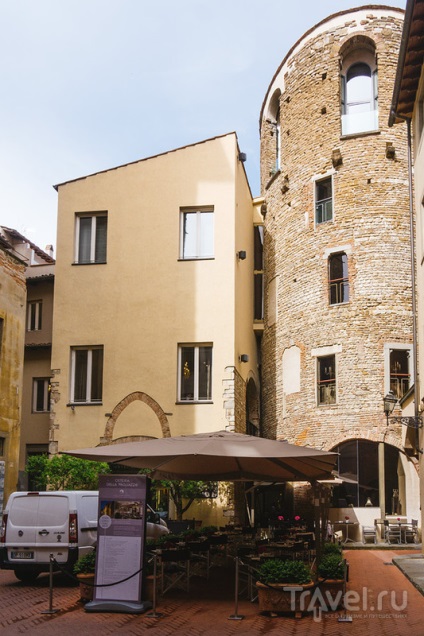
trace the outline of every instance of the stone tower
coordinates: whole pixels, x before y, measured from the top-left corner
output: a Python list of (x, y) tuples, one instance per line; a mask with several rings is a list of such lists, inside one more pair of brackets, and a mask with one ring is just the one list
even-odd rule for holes
[(387, 425), (383, 410), (383, 397), (392, 389), (402, 407), (414, 382), (412, 316), (410, 230), (406, 126), (387, 127), (404, 14), (400, 9), (373, 5), (336, 13), (309, 30), (289, 51), (272, 79), (263, 103), (260, 122), (262, 195), (265, 199), (265, 327), (262, 344), (263, 366), (263, 427), (266, 436), (340, 452), (339, 470), (348, 480), (335, 490), (333, 506), (371, 507), (375, 516), (390, 512), (418, 515), (416, 498), (417, 478), (413, 453), (401, 425)]

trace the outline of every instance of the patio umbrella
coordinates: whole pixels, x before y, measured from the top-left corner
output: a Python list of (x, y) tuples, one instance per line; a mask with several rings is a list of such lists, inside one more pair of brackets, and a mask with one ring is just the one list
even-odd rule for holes
[(63, 451), (66, 454), (85, 459), (119, 464), (139, 468), (149, 468), (153, 470), (151, 477), (155, 479), (186, 479), (212, 481), (312, 481), (330, 476), (338, 454), (307, 447), (297, 446), (281, 440), (273, 440), (225, 431), (213, 432), (114, 444), (92, 448)]

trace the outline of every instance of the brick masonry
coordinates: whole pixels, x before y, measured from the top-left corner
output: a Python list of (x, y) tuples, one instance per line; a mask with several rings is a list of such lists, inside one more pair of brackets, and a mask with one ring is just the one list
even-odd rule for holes
[[(291, 442), (329, 449), (346, 439), (363, 438), (379, 441), (385, 439), (401, 449), (401, 430), (387, 430), (382, 404), (384, 393), (384, 343), (411, 344), (412, 333), (409, 216), (406, 126), (400, 125), (389, 128), (387, 124), (403, 21), (403, 12), (399, 10), (397, 17), (371, 6), (365, 20), (354, 11), (335, 20), (328, 19), (328, 26), (312, 29), (287, 57), (280, 70), (280, 82), (281, 170), (272, 176), (275, 151), (274, 127), (266, 120), (270, 117), (265, 108), (261, 128), (261, 178), (267, 209), (265, 224), (266, 311), (263, 344), (263, 423), (265, 436), (286, 438)], [(379, 110), (379, 132), (342, 138), (340, 118), (340, 54), (351, 39), (359, 36), (365, 43), (367, 37), (374, 42), (378, 64)], [(337, 347), (337, 404), (318, 407), (316, 393), (316, 359), (311, 352), (321, 347)], [(348, 255), (350, 301), (340, 305), (328, 305), (328, 251), (342, 247)], [(333, 170), (334, 220), (314, 227), (314, 178)], [(294, 345), (300, 352), (300, 391), (287, 394), (283, 382), (283, 352)], [(269, 284), (277, 276), (277, 319), (274, 325), (268, 318)], [(386, 158), (386, 143), (395, 147), (395, 159)]]

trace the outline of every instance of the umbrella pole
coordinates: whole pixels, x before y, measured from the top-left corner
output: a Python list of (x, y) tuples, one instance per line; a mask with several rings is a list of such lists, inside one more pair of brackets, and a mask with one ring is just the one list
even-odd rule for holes
[(235, 558), (235, 606), (234, 613), (227, 618), (230, 620), (243, 620), (244, 616), (238, 614), (238, 607), (239, 585), (239, 558), (237, 555)]

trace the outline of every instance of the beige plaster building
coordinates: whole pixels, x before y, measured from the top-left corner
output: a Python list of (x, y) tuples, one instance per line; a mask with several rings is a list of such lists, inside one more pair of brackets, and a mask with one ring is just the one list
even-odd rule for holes
[[(50, 453), (113, 442), (221, 430), (259, 432), (259, 377), (256, 333), (262, 329), (262, 316), (254, 314), (254, 264), (258, 277), (262, 275), (261, 264), (253, 262), (255, 238), (261, 235), (260, 201), (253, 203), (235, 133), (209, 140), (58, 185), (58, 222), (53, 331)], [(256, 238), (256, 251), (261, 252), (261, 241)], [(261, 298), (257, 298), (256, 307), (262, 308)]]
[(383, 398), (391, 389), (399, 400), (405, 399), (414, 382), (414, 352), (409, 219), (407, 141), (403, 128), (387, 126), (403, 23), (404, 11), (389, 7), (366, 6), (334, 14), (309, 30), (290, 50), (273, 77), (264, 100), (260, 119), (261, 137), (261, 179), (266, 208), (265, 225), (265, 327), (263, 339), (263, 424), (266, 435), (341, 453), (338, 467), (344, 482), (333, 489), (331, 519), (338, 520), (347, 516), (361, 526), (390, 513), (419, 518), (417, 459), (414, 446), (406, 439), (401, 425), (387, 423), (383, 408)]

